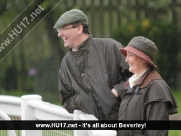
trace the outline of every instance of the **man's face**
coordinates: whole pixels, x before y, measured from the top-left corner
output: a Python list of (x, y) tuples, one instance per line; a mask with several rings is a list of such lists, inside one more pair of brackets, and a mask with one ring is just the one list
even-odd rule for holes
[(61, 37), (64, 42), (64, 47), (70, 48), (74, 48), (75, 47), (76, 39), (78, 35), (77, 34), (78, 29), (77, 27), (79, 26), (74, 26), (71, 24), (67, 24), (69, 25), (65, 25), (64, 27), (57, 29), (58, 33), (58, 37)]

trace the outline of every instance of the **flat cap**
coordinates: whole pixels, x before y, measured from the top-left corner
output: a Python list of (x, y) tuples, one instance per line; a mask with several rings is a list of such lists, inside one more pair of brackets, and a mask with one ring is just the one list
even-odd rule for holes
[(55, 23), (54, 27), (55, 29), (58, 28), (62, 27), (68, 24), (70, 24), (76, 22), (83, 22), (81, 23), (85, 22), (88, 23), (88, 19), (87, 17), (81, 10), (77, 9), (74, 9), (70, 10), (61, 15), (57, 22)]

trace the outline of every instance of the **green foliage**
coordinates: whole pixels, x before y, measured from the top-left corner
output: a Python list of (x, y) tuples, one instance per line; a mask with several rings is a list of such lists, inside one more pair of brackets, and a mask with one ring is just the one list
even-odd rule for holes
[[(16, 27), (11, 25), (14, 19), (19, 25), (25, 17), (29, 17), (34, 10), (34, 8), (37, 8), (37, 5), (41, 5), (44, 9), (42, 13), (37, 16), (37, 18), (41, 18), (43, 19), (32, 28), (30, 27), (34, 21), (29, 21), (30, 26), (26, 24), (27, 29), (17, 36), (12, 42), (19, 40), (21, 41), (16, 45), (16, 48), (13, 48), (6, 57), (3, 58), (0, 63), (1, 70), (0, 75), (0, 89), (8, 90), (10, 91), (17, 90), (21, 90), (29, 92), (35, 92), (35, 83), (34, 77), (30, 76), (28, 72), (31, 68), (40, 67), (45, 58), (49, 57), (54, 56), (59, 59), (59, 65), (61, 59), (64, 54), (64, 46), (61, 45), (57, 36), (57, 31), (53, 27), (58, 18), (62, 14), (62, 9), (60, 8), (61, 4), (57, 4), (59, 1), (44, 1), (46, 0), (39, 1), (35, 1), (27, 0), (26, 2), (21, 0), (16, 1), (4, 1), (4, 0), (0, 2), (0, 29), (4, 33), (2, 33), (1, 37), (8, 38), (7, 35)], [(55, 80), (56, 85), (58, 80), (57, 77), (57, 71), (55, 71), (56, 75)], [(8, 27), (10, 30), (10, 32), (4, 32), (3, 31)], [(10, 50), (11, 46), (6, 46), (6, 51)], [(46, 75), (48, 73), (46, 69), (42, 72), (46, 72), (42, 75)], [(47, 15), (46, 17), (42, 18), (46, 13)], [(45, 84), (50, 84), (47, 80)], [(31, 8), (27, 8), (30, 4)], [(20, 25), (23, 30), (25, 28)], [(4, 56), (1, 52), (0, 55)], [(25, 16), (19, 16), (23, 14)], [(23, 38), (23, 35), (27, 35)], [(51, 13), (49, 11), (52, 9)]]
[(46, 58), (42, 61), (41, 65), (40, 65), (36, 68), (37, 70), (37, 74), (35, 78), (35, 85), (34, 92), (42, 96), (44, 101), (53, 102), (58, 100), (60, 105), (60, 97), (58, 87), (58, 75), (59, 65), (59, 60), (53, 57), (51, 58)]
[(13, 90), (17, 89), (18, 85), (17, 81), (18, 77), (18, 71), (16, 67), (14, 66), (10, 66), (12, 67), (7, 68), (5, 73), (4, 84), (3, 84), (5, 89), (9, 91), (9, 90)]
[(143, 36), (148, 38), (155, 42), (157, 46), (159, 51), (156, 56), (154, 61), (158, 67), (157, 70), (161, 75), (166, 82), (168, 83), (170, 87), (175, 88), (177, 83), (178, 74), (180, 66), (178, 62), (179, 62), (179, 53), (180, 45), (179, 45), (181, 41), (179, 37), (181, 36), (181, 31), (178, 27), (173, 24), (170, 24), (165, 21), (154, 20), (144, 19), (144, 20), (132, 22), (127, 24), (123, 25), (115, 30), (112, 35), (112, 37), (119, 41), (124, 45), (127, 45), (128, 43), (133, 37), (138, 36)]

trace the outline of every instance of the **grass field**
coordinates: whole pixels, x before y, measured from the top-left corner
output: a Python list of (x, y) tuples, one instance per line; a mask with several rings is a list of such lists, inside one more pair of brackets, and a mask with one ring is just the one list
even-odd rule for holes
[[(178, 91), (173, 91), (173, 93), (177, 101), (178, 107), (178, 111), (177, 115), (178, 113), (181, 117), (181, 91), (180, 90)], [(169, 136), (181, 136), (181, 130), (170, 130), (169, 132)]]
[(173, 91), (173, 93), (176, 99), (178, 106), (178, 114), (181, 114), (181, 90), (177, 91)]

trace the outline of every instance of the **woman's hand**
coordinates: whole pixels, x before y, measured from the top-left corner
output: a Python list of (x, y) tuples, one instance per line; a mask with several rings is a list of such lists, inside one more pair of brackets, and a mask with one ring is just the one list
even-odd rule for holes
[(118, 93), (114, 88), (111, 90), (114, 95), (118, 98)]

